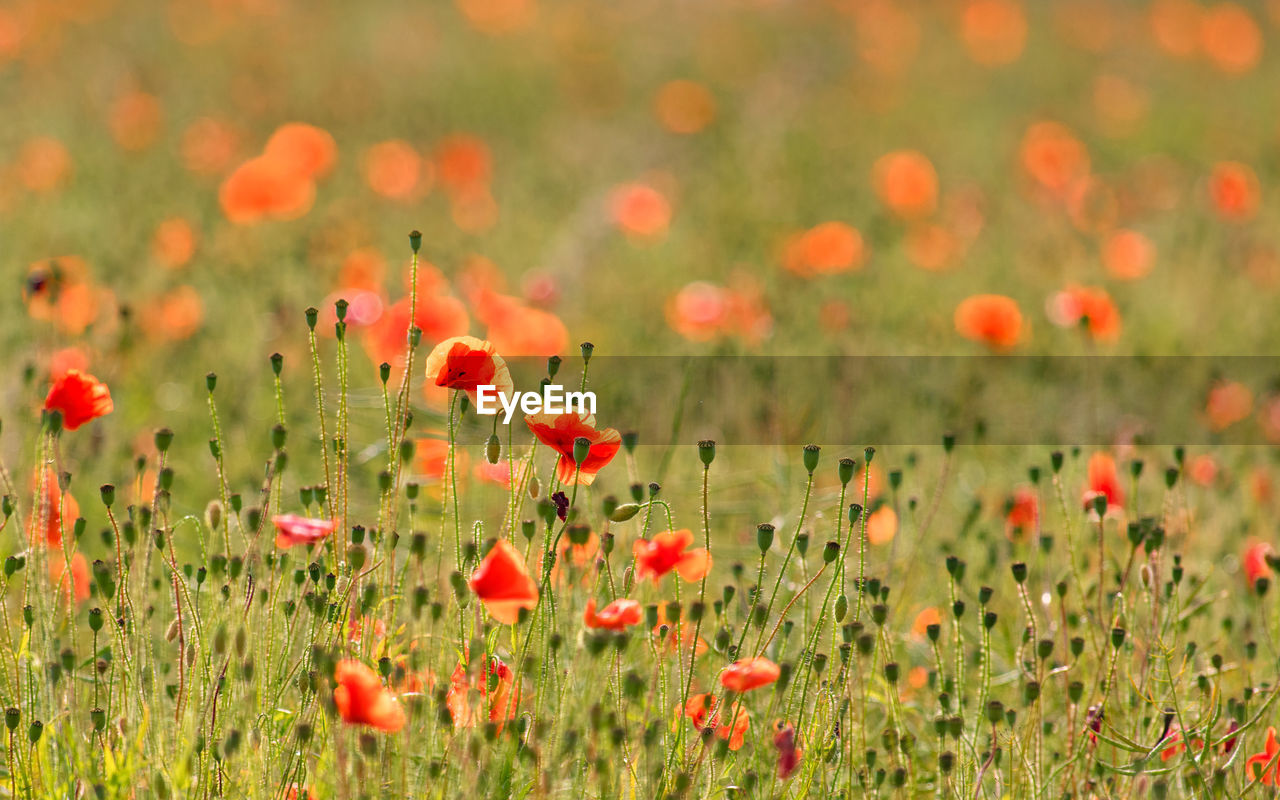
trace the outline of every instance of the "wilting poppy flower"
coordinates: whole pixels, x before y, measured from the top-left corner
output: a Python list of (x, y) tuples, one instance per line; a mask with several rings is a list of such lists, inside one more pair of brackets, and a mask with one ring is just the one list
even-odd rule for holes
[(474, 570), (468, 584), (494, 619), (504, 624), (514, 624), (518, 621), (520, 608), (532, 610), (537, 607), (539, 596), (538, 587), (530, 576), (523, 558), (511, 544), (504, 540), (499, 540)]
[(1099, 341), (1113, 341), (1119, 337), (1121, 329), (1121, 318), (1118, 310), (1107, 292), (1099, 287), (1070, 286), (1050, 298), (1048, 310), (1051, 321), (1062, 327), (1084, 326), (1092, 338)]
[(1112, 277), (1122, 280), (1135, 280), (1143, 277), (1151, 271), (1155, 260), (1155, 246), (1144, 234), (1129, 230), (1117, 230), (1107, 237), (1102, 248), (1102, 260), (1105, 268)]
[(695, 629), (677, 622), (673, 625), (665, 623), (660, 623), (652, 629), (652, 634), (659, 639), (658, 643), (663, 652), (668, 655), (678, 655), (682, 650), (686, 653), (693, 649), (695, 656), (700, 656), (708, 650), (710, 645), (699, 635), (694, 641)]
[(597, 612), (595, 599), (588, 600), (584, 614), (584, 623), (588, 628), (619, 631), (633, 625), (639, 624), (642, 618), (642, 611), (639, 602), (631, 599), (623, 598), (613, 601)]
[(869, 544), (876, 545), (888, 544), (895, 536), (898, 529), (898, 515), (891, 506), (884, 505), (869, 514), (866, 519), (866, 537)]
[(1001, 350), (1012, 348), (1021, 338), (1023, 323), (1021, 312), (1016, 302), (1006, 296), (991, 294), (981, 294), (968, 297), (957, 306), (954, 316), (955, 329), (964, 337), (986, 344), (990, 348)]
[(1056, 194), (1064, 193), (1070, 186), (1088, 175), (1090, 170), (1090, 160), (1086, 147), (1065, 127), (1058, 123), (1045, 121), (1031, 125), (1024, 136), (1021, 147), (1021, 160), (1025, 170), (1041, 186)]
[(113, 404), (108, 387), (94, 377), (73, 369), (66, 372), (54, 381), (46, 397), (44, 408), (48, 411), (57, 411), (61, 413), (64, 427), (68, 430), (75, 430), (87, 422), (112, 412)]
[(655, 582), (674, 569), (687, 582), (699, 581), (710, 572), (712, 561), (710, 553), (704, 548), (688, 549), (694, 540), (692, 532), (687, 529), (667, 531), (656, 534), (651, 540), (637, 539), (633, 546), (637, 579), (651, 578)]
[(822, 223), (790, 239), (784, 248), (783, 265), (787, 270), (803, 277), (837, 273), (861, 267), (864, 255), (863, 238), (857, 230), (842, 222), (832, 221)]
[(277, 547), (285, 549), (298, 545), (311, 545), (321, 542), (336, 530), (336, 524), (333, 520), (312, 519), (293, 514), (275, 515), (272, 520), (277, 530), (277, 534), (275, 543)]
[[(614, 428), (597, 429), (594, 415), (583, 412), (579, 413), (566, 413), (557, 414), (543, 413), (525, 416), (526, 423), (537, 439), (562, 455), (557, 464), (557, 478), (565, 485), (579, 484), (589, 485), (594, 481), (596, 474), (612, 460), (621, 446), (621, 436)], [(574, 443), (577, 438), (586, 438), (590, 443), (588, 455), (579, 466), (574, 460)]]
[(406, 722), (405, 713), (396, 699), (383, 685), (381, 680), (374, 671), (359, 661), (348, 659), (338, 662), (335, 671), (335, 688), (332, 697), (339, 714), (347, 724), (367, 725), (391, 733), (399, 731)]
[(1214, 166), (1209, 179), (1209, 194), (1214, 207), (1219, 216), (1228, 221), (1246, 221), (1256, 214), (1260, 199), (1260, 190), (1258, 180), (1253, 170), (1247, 165), (1237, 162), (1222, 162)]
[[(491, 343), (469, 336), (458, 336), (441, 341), (426, 358), (425, 371), (427, 381), (439, 387), (466, 392), (472, 403), (477, 405), (477, 389), (481, 386), (492, 386), (497, 394), (508, 396), (513, 392), (513, 384), (507, 365)], [(499, 402), (492, 390), (488, 395), (488, 404), (493, 407)]]
[(1025, 45), (1027, 30), (1027, 22), (1021, 4), (1015, 0), (969, 0), (962, 13), (961, 34), (968, 54), (975, 62), (988, 66), (996, 66), (1014, 62), (1019, 58)]
[(1209, 391), (1204, 412), (1207, 423), (1211, 430), (1220, 432), (1249, 416), (1253, 406), (1253, 394), (1246, 385), (1233, 381), (1222, 381), (1215, 384)]
[(937, 175), (930, 160), (919, 152), (908, 150), (890, 152), (878, 159), (873, 168), (873, 178), (880, 201), (892, 212), (905, 219), (914, 219), (932, 214), (937, 205), (938, 185)]
[(1039, 512), (1038, 507), (1038, 497), (1035, 491), (1028, 487), (1019, 487), (1008, 501), (1006, 505), (1005, 522), (1006, 536), (1013, 541), (1019, 541), (1027, 535), (1035, 531)]
[(1097, 745), (1097, 734), (1101, 732), (1102, 724), (1105, 717), (1105, 711), (1101, 705), (1091, 705), (1087, 710), (1085, 724), (1085, 731), (1092, 744)]
[(1265, 542), (1255, 542), (1246, 548), (1241, 563), (1248, 585), (1252, 588), (1260, 578), (1270, 577), (1272, 571), (1266, 557), (1274, 553), (1272, 546)]
[(740, 694), (775, 682), (781, 674), (779, 666), (765, 657), (755, 657), (736, 661), (729, 665), (720, 675), (720, 682), (725, 688)]
[(90, 597), (90, 576), (87, 562), (83, 554), (77, 552), (72, 555), (70, 573), (71, 586), (68, 586), (68, 580), (65, 555), (60, 549), (50, 549), (48, 566), (50, 580), (55, 590), (66, 604), (73, 597), (76, 604), (83, 602)]
[(654, 187), (639, 183), (624, 185), (616, 189), (611, 196), (611, 212), (615, 224), (626, 233), (636, 238), (647, 239), (659, 238), (665, 234), (671, 219), (671, 206), (666, 197)]
[(562, 522), (567, 521), (568, 509), (570, 504), (570, 500), (564, 491), (557, 491), (551, 495), (551, 499), (554, 504), (557, 518)]
[(1280, 786), (1280, 744), (1277, 740), (1276, 729), (1268, 726), (1263, 752), (1252, 755), (1246, 760), (1246, 775), (1253, 781), (1259, 781), (1265, 785), (1272, 786)]
[(790, 723), (779, 720), (774, 723), (773, 745), (777, 751), (777, 775), (780, 780), (785, 780), (792, 775), (800, 763), (802, 756), (802, 752), (797, 746), (796, 736), (794, 728)]
[(690, 80), (673, 80), (663, 85), (659, 90), (654, 101), (654, 111), (658, 119), (665, 128), (674, 133), (688, 135), (698, 133), (714, 120), (716, 112), (716, 106), (714, 98), (709, 90), (701, 84)]
[(337, 147), (332, 136), (321, 128), (304, 123), (295, 122), (282, 125), (269, 138), (263, 151), (265, 157), (281, 165), (295, 176), (308, 179), (321, 177), (331, 170), (337, 158)]
[(1118, 508), (1124, 505), (1125, 493), (1120, 481), (1115, 460), (1108, 453), (1098, 452), (1090, 456), (1087, 466), (1086, 483), (1082, 498), (1085, 507), (1089, 508), (1094, 498), (1100, 495), (1106, 497), (1108, 509)]
[[(741, 703), (735, 703), (730, 712), (731, 722), (722, 724), (718, 708), (713, 714), (711, 708), (714, 698), (708, 692), (689, 696), (683, 708), (683, 713), (699, 731), (709, 727), (714, 729), (716, 736), (728, 741), (730, 750), (735, 751), (741, 748), (745, 741), (745, 736), (749, 727), (749, 716)], [(678, 703), (675, 709), (677, 722), (682, 710)]]

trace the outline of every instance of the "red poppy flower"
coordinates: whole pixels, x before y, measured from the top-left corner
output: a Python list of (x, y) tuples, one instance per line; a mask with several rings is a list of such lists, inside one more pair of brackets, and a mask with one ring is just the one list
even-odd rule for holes
[(740, 694), (775, 682), (780, 674), (779, 666), (765, 657), (754, 657), (737, 661), (728, 666), (720, 675), (720, 682), (725, 688)]
[(83, 602), (90, 597), (90, 579), (88, 565), (84, 556), (78, 552), (74, 553), (71, 559), (70, 577), (71, 585), (68, 587), (68, 582), (65, 556), (61, 550), (51, 548), (48, 566), (50, 580), (62, 601), (67, 604), (73, 596), (76, 604)]
[(1005, 519), (1006, 535), (1011, 541), (1018, 541), (1028, 534), (1034, 532), (1038, 515), (1038, 498), (1034, 490), (1028, 487), (1022, 487), (1016, 490), (1007, 503)]
[[(745, 737), (749, 727), (749, 718), (746, 710), (740, 703), (736, 703), (730, 711), (731, 722), (722, 724), (719, 712), (711, 713), (711, 706), (715, 699), (708, 693), (703, 693), (690, 696), (683, 709), (684, 716), (688, 717), (698, 731), (708, 727), (713, 728), (717, 737), (728, 741), (730, 750), (735, 751), (741, 748), (745, 741)], [(681, 708), (678, 703), (675, 709), (677, 722), (681, 713)]]
[(636, 238), (653, 239), (660, 238), (666, 233), (672, 214), (670, 203), (662, 193), (653, 187), (645, 184), (634, 183), (621, 186), (614, 190), (611, 200), (611, 211), (615, 224), (627, 234)]
[[(483, 718), (499, 724), (500, 731), (502, 721), (516, 717), (519, 700), (519, 691), (515, 688), (514, 673), (498, 656), (491, 656), (486, 670), (471, 681), (466, 663), (458, 663), (451, 676), (450, 688), (446, 697), (446, 705), (456, 728), (473, 727)], [(473, 690), (478, 691), (480, 704), (474, 703), (469, 692)], [(496, 676), (494, 687), (491, 692), (489, 676)]]
[(318, 543), (334, 532), (336, 524), (333, 520), (312, 519), (293, 514), (275, 515), (272, 521), (277, 529), (276, 546), (283, 549), (298, 545), (310, 545)]
[(1107, 453), (1097, 452), (1090, 457), (1087, 467), (1087, 481), (1082, 500), (1087, 508), (1098, 495), (1106, 496), (1108, 508), (1118, 508), (1124, 506), (1125, 494), (1119, 478), (1115, 460)]
[(1256, 214), (1260, 200), (1260, 191), (1258, 179), (1254, 171), (1247, 165), (1236, 162), (1223, 162), (1215, 165), (1209, 180), (1209, 193), (1215, 209), (1221, 218), (1231, 221), (1246, 221)]
[(1083, 325), (1092, 338), (1099, 341), (1113, 341), (1119, 337), (1121, 330), (1121, 318), (1118, 310), (1107, 292), (1099, 287), (1069, 286), (1064, 290), (1055, 294), (1047, 304), (1050, 320), (1061, 327), (1075, 327)]
[(1266, 557), (1274, 552), (1272, 546), (1265, 542), (1257, 542), (1247, 547), (1242, 560), (1242, 566), (1249, 586), (1253, 587), (1259, 578), (1270, 577), (1271, 570)]
[[(1168, 761), (1188, 749), (1184, 739), (1181, 728), (1174, 722), (1164, 740), (1166, 745), (1161, 752), (1162, 763)], [(1195, 749), (1202, 750), (1205, 744), (1202, 739), (1196, 738), (1191, 740), (1191, 744)]]
[(981, 294), (968, 297), (957, 306), (954, 316), (955, 329), (964, 337), (986, 344), (990, 348), (1001, 350), (1012, 348), (1021, 338), (1023, 323), (1021, 312), (1016, 302), (1006, 296), (991, 294)]
[(304, 123), (294, 122), (281, 125), (268, 140), (264, 148), (264, 156), (276, 161), (298, 176), (308, 179), (320, 178), (332, 168), (337, 158), (337, 148), (333, 137), (323, 129)]
[(523, 559), (516, 549), (507, 541), (499, 540), (472, 573), (468, 584), (494, 619), (504, 624), (513, 624), (518, 621), (520, 608), (532, 610), (537, 606), (539, 597), (538, 587), (530, 576)]
[(266, 156), (259, 156), (242, 163), (224, 180), (219, 189), (219, 202), (227, 219), (235, 224), (252, 224), (268, 218), (288, 220), (300, 218), (310, 210), (315, 198), (315, 184), (310, 178), (297, 172), (294, 163)]
[(802, 752), (797, 746), (795, 730), (791, 724), (779, 720), (774, 724), (775, 733), (773, 739), (774, 746), (778, 753), (777, 760), (777, 777), (783, 781), (790, 777), (798, 766), (802, 757)]
[[(700, 635), (694, 644), (695, 629), (677, 623), (673, 626), (660, 623), (653, 628), (652, 633), (655, 637), (659, 637), (659, 645), (667, 655), (677, 655), (682, 650), (686, 651), (694, 650), (694, 656), (700, 656), (708, 650), (709, 645)], [(663, 627), (668, 628), (665, 637), (663, 637)]]
[(1206, 402), (1204, 416), (1209, 427), (1215, 432), (1219, 432), (1248, 417), (1252, 411), (1254, 399), (1252, 391), (1245, 385), (1235, 381), (1219, 381), (1210, 389)]
[(656, 582), (674, 568), (686, 582), (700, 581), (710, 570), (712, 562), (711, 554), (704, 548), (687, 549), (693, 542), (693, 534), (688, 528), (676, 531), (665, 531), (657, 534), (651, 540), (639, 539), (633, 544), (633, 552), (636, 564), (636, 575), (639, 580), (649, 576)]
[(334, 702), (340, 716), (346, 723), (366, 725), (391, 733), (401, 730), (406, 721), (405, 713), (394, 697), (384, 686), (376, 673), (361, 662), (349, 659), (339, 662), (335, 670), (335, 687), (333, 695)]
[(818, 275), (838, 273), (862, 267), (865, 255), (863, 238), (857, 230), (842, 222), (829, 220), (791, 238), (785, 245), (782, 262), (786, 269), (803, 277), (813, 277)]
[(937, 204), (938, 186), (937, 174), (927, 157), (917, 151), (903, 150), (889, 153), (879, 158), (873, 167), (873, 181), (880, 200), (888, 209), (903, 218), (915, 218), (927, 216), (935, 210)]
[[(39, 506), (33, 511), (28, 522), (28, 531), (29, 541), (33, 544), (42, 540), (50, 547), (60, 547), (62, 541), (63, 519), (75, 520), (79, 515), (79, 505), (71, 494), (62, 492), (56, 473), (51, 469), (46, 469), (44, 477)], [(40, 478), (37, 473), (33, 485)]]
[[(509, 396), (513, 390), (513, 383), (507, 365), (491, 343), (469, 336), (456, 336), (440, 342), (427, 357), (425, 366), (426, 380), (436, 386), (466, 392), (472, 403), (477, 404), (477, 390), (479, 386), (493, 386), (498, 394)], [(494, 396), (489, 394), (489, 406), (495, 406)]]
[(91, 375), (87, 375), (72, 368), (54, 381), (45, 401), (45, 410), (61, 412), (64, 427), (68, 430), (75, 430), (85, 423), (112, 412), (113, 404), (108, 387)]
[[(562, 484), (571, 485), (576, 482), (583, 485), (591, 485), (598, 472), (612, 460), (621, 446), (621, 435), (613, 428), (597, 429), (594, 415), (583, 413), (566, 413), (557, 414), (543, 413), (525, 416), (526, 423), (537, 439), (561, 454), (557, 467), (557, 477)], [(581, 465), (576, 465), (573, 455), (576, 438), (586, 438), (591, 442), (588, 454)]]
[(1264, 752), (1250, 756), (1246, 762), (1246, 774), (1252, 781), (1261, 781), (1264, 785), (1273, 786), (1280, 786), (1280, 744), (1277, 740), (1276, 729), (1268, 726)]
[(641, 606), (638, 601), (622, 598), (611, 602), (597, 613), (596, 608), (596, 601), (592, 599), (588, 600), (584, 615), (584, 622), (587, 627), (595, 629), (605, 629), (617, 631), (623, 630), (627, 627), (638, 624), (642, 618)]

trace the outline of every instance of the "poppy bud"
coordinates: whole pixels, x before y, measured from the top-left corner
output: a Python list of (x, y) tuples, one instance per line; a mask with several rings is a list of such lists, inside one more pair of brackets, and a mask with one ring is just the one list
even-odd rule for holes
[(103, 709), (95, 707), (90, 711), (91, 723), (95, 732), (100, 732), (105, 728), (106, 722), (106, 716)]
[(42, 735), (43, 729), (43, 723), (37, 719), (30, 726), (28, 730), (28, 740), (33, 745), (39, 741)]
[(1093, 499), (1092, 503), (1094, 511), (1100, 517), (1105, 516), (1107, 508), (1107, 498), (1105, 494), (1098, 494)]
[(824, 545), (823, 556), (823, 563), (830, 564), (835, 560), (839, 553), (840, 547), (838, 542), (834, 541), (829, 541)]
[(1030, 681), (1023, 686), (1023, 696), (1024, 704), (1029, 705), (1034, 703), (1040, 697), (1040, 684), (1035, 681)]
[(803, 462), (806, 470), (810, 475), (816, 470), (819, 460), (820, 450), (820, 446), (813, 444), (809, 444), (803, 447)]
[(809, 534), (806, 532), (797, 534), (795, 542), (796, 547), (802, 560), (807, 554), (810, 538)]
[(23, 616), (25, 625), (29, 628), (31, 628), (34, 622), (34, 607), (28, 604), (23, 607)]
[(1165, 470), (1165, 483), (1167, 489), (1172, 489), (1177, 482), (1179, 475), (1179, 469), (1172, 467)]
[(841, 622), (847, 614), (848, 610), (848, 598), (843, 592), (836, 598), (835, 609), (835, 617), (837, 622)]
[(486, 457), (489, 464), (497, 464), (501, 451), (501, 445), (498, 437), (495, 432), (489, 438), (486, 447)]
[(640, 504), (632, 503), (617, 505), (607, 517), (614, 522), (624, 522), (631, 519), (638, 513), (641, 508)]
[(675, 601), (670, 601), (665, 606), (665, 618), (668, 622), (675, 623), (681, 618), (681, 604)]
[(536, 532), (536, 524), (534, 520), (526, 519), (521, 522), (521, 533), (527, 541), (532, 539)]
[(661, 485), (656, 482), (650, 482), (648, 485), (649, 499), (653, 500), (657, 499), (661, 491)]
[(570, 543), (574, 545), (581, 546), (586, 544), (590, 536), (591, 531), (590, 526), (583, 524), (574, 524), (568, 526), (567, 533)]
[(4, 571), (6, 578), (10, 577), (18, 571), (24, 565), (24, 559), (17, 556), (8, 556), (5, 560), (4, 567)]
[(705, 610), (705, 604), (700, 601), (693, 601), (689, 607), (689, 621), (698, 622), (703, 618)]
[(965, 604), (963, 600), (956, 600), (953, 604), (953, 614), (957, 620), (963, 616), (965, 609)]
[(699, 457), (705, 468), (709, 468), (715, 457), (715, 442), (712, 440), (702, 440), (697, 443)]
[(775, 530), (774, 525), (767, 523), (762, 523), (757, 526), (757, 544), (762, 554), (769, 550), (772, 546)]

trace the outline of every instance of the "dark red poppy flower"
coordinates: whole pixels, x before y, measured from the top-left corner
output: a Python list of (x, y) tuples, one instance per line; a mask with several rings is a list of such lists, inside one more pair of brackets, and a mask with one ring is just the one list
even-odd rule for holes
[(562, 491), (556, 491), (551, 497), (552, 501), (555, 505), (557, 518), (562, 522), (567, 520), (569, 504), (569, 497)]
[(509, 542), (500, 539), (474, 570), (468, 584), (494, 619), (504, 624), (513, 624), (518, 621), (520, 608), (532, 610), (537, 607), (539, 596), (538, 587), (530, 576), (522, 556)]
[(113, 412), (113, 404), (108, 387), (100, 381), (75, 369), (70, 369), (54, 381), (46, 398), (44, 407), (48, 411), (57, 411), (61, 413), (64, 427), (68, 430), (75, 430), (87, 422)]
[(335, 688), (332, 697), (339, 714), (347, 724), (367, 725), (388, 732), (398, 732), (406, 722), (405, 713), (394, 697), (383, 685), (381, 680), (374, 671), (359, 661), (347, 659), (339, 662), (335, 670)]
[(693, 534), (689, 529), (660, 532), (650, 540), (638, 539), (633, 546), (637, 579), (651, 577), (655, 582), (674, 568), (686, 582), (700, 581), (709, 571), (712, 561), (711, 556), (705, 548), (687, 549), (693, 542)]
[(1265, 542), (1255, 542), (1247, 548), (1242, 559), (1242, 566), (1249, 586), (1253, 587), (1259, 578), (1270, 577), (1271, 569), (1266, 558), (1274, 553), (1272, 546)]
[(790, 777), (798, 766), (802, 757), (802, 752), (797, 746), (795, 728), (790, 724), (778, 719), (774, 725), (773, 745), (777, 751), (777, 777), (783, 781)]
[(780, 667), (766, 657), (755, 657), (736, 661), (730, 665), (721, 673), (720, 682), (725, 688), (740, 694), (775, 682), (780, 675)]
[(318, 543), (334, 532), (336, 524), (333, 520), (312, 519), (293, 514), (275, 515), (272, 520), (277, 530), (276, 546), (285, 549), (298, 545), (310, 545)]
[(617, 631), (623, 630), (627, 627), (638, 624), (642, 618), (642, 610), (639, 602), (631, 599), (622, 598), (611, 602), (598, 612), (596, 610), (596, 601), (592, 599), (588, 600), (584, 615), (584, 622), (587, 627), (595, 629), (605, 629)]
[[(537, 439), (561, 454), (557, 467), (557, 478), (565, 485), (579, 484), (590, 485), (594, 480), (597, 473), (611, 461), (621, 447), (621, 435), (613, 428), (597, 429), (594, 415), (583, 413), (542, 413), (525, 416), (526, 423)], [(586, 438), (590, 443), (588, 454), (581, 465), (577, 465), (574, 459), (574, 443), (577, 438)]]

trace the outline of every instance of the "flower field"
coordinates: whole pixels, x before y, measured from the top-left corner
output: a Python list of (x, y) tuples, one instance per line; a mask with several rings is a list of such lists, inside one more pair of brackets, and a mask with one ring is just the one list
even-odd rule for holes
[(1222, 0), (629, 0), (382, 0), (358, 4), (316, 0), (5, 0), (0, 3), (0, 239), (7, 285), (0, 366), (0, 797), (49, 798), (989, 798), (1269, 797), (1280, 788), (1280, 616), (1272, 588), (1280, 562), (1279, 163), (1280, 3)]

